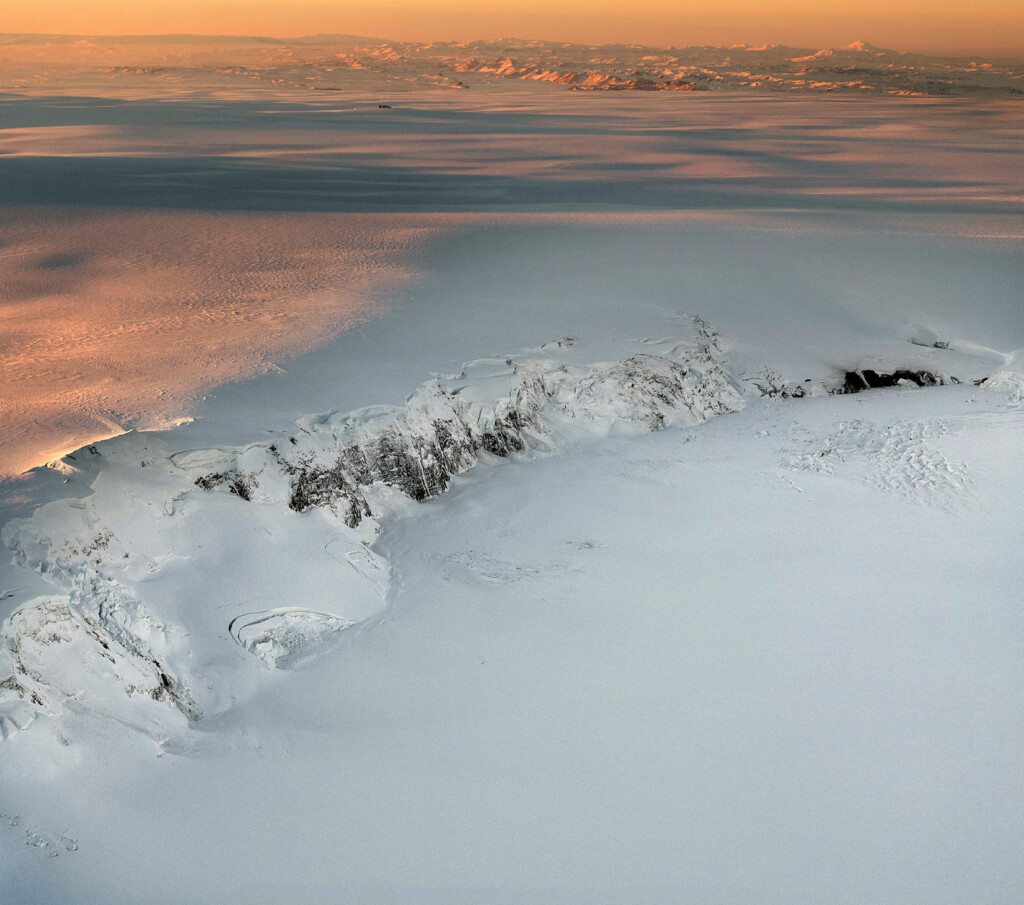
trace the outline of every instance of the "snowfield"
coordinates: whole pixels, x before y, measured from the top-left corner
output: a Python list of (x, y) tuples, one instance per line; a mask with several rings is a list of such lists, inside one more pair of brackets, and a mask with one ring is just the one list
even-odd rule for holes
[[(367, 112), (305, 151), (298, 194), (324, 186), (308, 205), (277, 182), (240, 184), (209, 161), (180, 171), (184, 193), (209, 178), (205, 213), (176, 212), (173, 229), (215, 233), (230, 208), (232, 240), (244, 248), (247, 217), (260, 250), (281, 229), (280, 283), (243, 280), (245, 253), (200, 268), (217, 316), (181, 321), (170, 336), (141, 318), (130, 376), (139, 424), (166, 405), (138, 388), (166, 382), (182, 395), (184, 424), (90, 443), (3, 486), (0, 585), (0, 901), (14, 903), (662, 903), (1016, 905), (1024, 894), (1024, 559), (1024, 346), (1021, 112), (999, 104), (801, 101), (797, 107), (749, 97), (683, 107), (679, 97), (587, 99), (586, 111), (518, 89), (476, 100), (428, 98), (397, 125), (376, 125)], [(341, 143), (362, 155), (381, 139), (376, 176), (401, 168), (415, 188), (396, 212), (369, 214), (356, 197), (361, 164), (335, 171)], [(56, 200), (39, 188), (40, 199), (7, 198), (11, 248), (48, 254), (40, 213)], [(128, 178), (112, 164), (131, 208), (155, 211), (149, 235), (171, 236), (161, 180)], [(56, 286), (21, 283), (23, 315), (63, 292), (68, 308), (86, 300), (95, 273)], [(295, 285), (309, 321), (268, 340), (251, 326), (256, 311), (285, 312)], [(170, 242), (168, 295), (140, 298), (145, 311), (176, 310), (187, 282)], [(196, 99), (176, 97), (141, 131), (167, 142)], [(187, 357), (190, 340), (224, 366), (210, 381), (166, 367)], [(296, 123), (340, 114), (267, 96), (266, 107)], [(67, 223), (115, 223), (125, 210), (96, 203), (67, 210)], [(477, 165), (508, 180), (497, 195), (468, 175)], [(25, 368), (43, 369), (46, 360), (30, 342), (12, 351)], [(654, 138), (639, 121), (654, 111), (678, 132)], [(53, 100), (28, 98), (16, 109), (61, 117)], [(268, 143), (277, 142), (263, 114), (247, 113)], [(108, 263), (127, 235), (90, 253)], [(330, 241), (361, 236), (332, 263)], [(50, 440), (21, 445), (42, 464)], [(586, 146), (604, 127), (612, 150)], [(232, 309), (248, 332), (232, 341)], [(199, 137), (225, 138), (206, 120)]]

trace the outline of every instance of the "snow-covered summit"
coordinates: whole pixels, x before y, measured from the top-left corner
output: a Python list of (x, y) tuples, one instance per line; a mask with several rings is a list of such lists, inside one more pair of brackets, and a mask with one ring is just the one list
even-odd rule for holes
[(886, 50), (868, 42), (863, 40), (856, 40), (842, 48), (846, 52), (875, 54), (886, 53), (891, 53), (892, 51)]

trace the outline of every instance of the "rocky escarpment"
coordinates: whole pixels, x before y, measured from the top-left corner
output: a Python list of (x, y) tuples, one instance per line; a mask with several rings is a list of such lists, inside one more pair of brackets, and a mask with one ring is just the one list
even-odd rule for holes
[[(554, 435), (573, 425), (586, 430), (606, 430), (615, 425), (655, 431), (674, 424), (697, 424), (712, 416), (737, 410), (742, 404), (740, 391), (721, 365), (713, 333), (705, 325), (698, 327), (698, 343), (671, 346), (662, 354), (637, 354), (618, 362), (586, 366), (573, 364), (570, 356), (515, 361), (508, 359), (476, 362), (454, 378), (436, 379), (420, 388), (403, 407), (371, 409), (307, 420), (295, 436), (257, 448), (226, 454), (215, 470), (198, 474), (193, 483), (205, 490), (225, 490), (250, 501), (284, 501), (295, 512), (324, 507), (338, 512), (352, 529), (374, 514), (366, 489), (376, 486), (388, 488), (418, 502), (446, 491), (452, 478), (487, 457), (503, 457), (558, 445)], [(500, 397), (489, 401), (481, 391), (487, 386), (506, 390)], [(183, 468), (195, 467), (195, 456), (179, 456), (175, 461)], [(562, 348), (572, 349), (571, 339)]]

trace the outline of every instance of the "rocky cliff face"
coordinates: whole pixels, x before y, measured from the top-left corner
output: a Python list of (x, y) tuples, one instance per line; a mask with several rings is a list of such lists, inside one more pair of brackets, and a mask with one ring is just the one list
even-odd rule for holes
[[(306, 420), (295, 436), (260, 447), (225, 453), (216, 470), (199, 474), (194, 481), (201, 489), (227, 491), (248, 500), (282, 502), (281, 490), (286, 487), (288, 507), (298, 512), (320, 507), (335, 510), (354, 529), (367, 517), (376, 515), (366, 497), (367, 488), (381, 484), (417, 501), (445, 492), (452, 478), (488, 456), (501, 458), (558, 445), (552, 434), (572, 424), (592, 430), (607, 430), (614, 426), (656, 430), (672, 425), (697, 424), (712, 416), (737, 410), (743, 402), (740, 391), (722, 365), (714, 334), (705, 325), (696, 327), (698, 340), (664, 349), (664, 354), (636, 354), (620, 361), (586, 366), (570, 363), (567, 356), (473, 362), (458, 377), (434, 380), (416, 390), (404, 407), (376, 408)], [(194, 455), (174, 459), (182, 468), (195, 468)], [(486, 386), (505, 389), (500, 397), (486, 400)], [(575, 344), (562, 340), (567, 351)]]

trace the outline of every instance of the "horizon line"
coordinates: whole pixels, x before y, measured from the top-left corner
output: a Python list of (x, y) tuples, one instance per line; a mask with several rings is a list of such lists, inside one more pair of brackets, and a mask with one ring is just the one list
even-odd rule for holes
[(319, 38), (369, 42), (426, 46), (438, 44), (466, 44), (479, 43), (490, 44), (513, 41), (594, 48), (617, 46), (672, 51), (695, 48), (748, 50), (754, 52), (773, 49), (801, 51), (810, 50), (823, 50), (859, 52), (851, 49), (854, 44), (862, 43), (874, 48), (877, 53), (957, 59), (974, 56), (985, 53), (997, 58), (1024, 58), (1024, 49), (1000, 51), (935, 53), (900, 50), (890, 47), (882, 47), (860, 38), (841, 46), (788, 44), (784, 42), (765, 42), (756, 46), (746, 41), (727, 44), (700, 43), (692, 44), (655, 44), (631, 41), (592, 42), (580, 41), (565, 41), (547, 38), (506, 35), (499, 37), (482, 37), (467, 39), (411, 40), (344, 32), (318, 32), (288, 35), (204, 32), (197, 31), (133, 32), (119, 33), (55, 32), (0, 32), (0, 48), (3, 38), (15, 37), (22, 38), (130, 39), (202, 38), (214, 40), (243, 40), (284, 43), (298, 41), (309, 41)]

